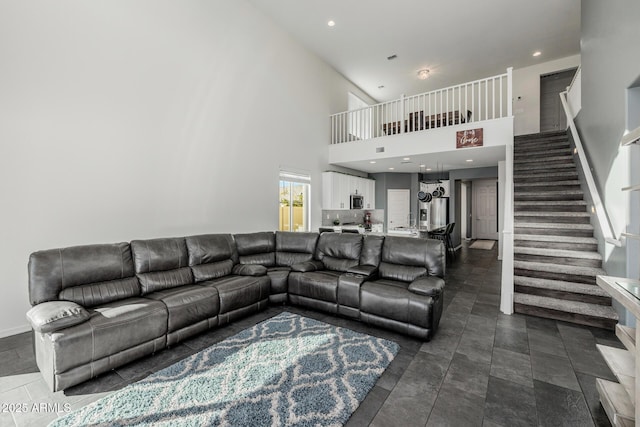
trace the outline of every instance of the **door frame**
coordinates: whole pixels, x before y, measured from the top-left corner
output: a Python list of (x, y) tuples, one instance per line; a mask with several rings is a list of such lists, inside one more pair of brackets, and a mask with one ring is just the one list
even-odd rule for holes
[[(496, 193), (496, 208), (495, 213), (496, 223), (496, 227), (499, 228), (499, 199), (500, 197), (498, 183), (498, 178), (490, 178), (488, 179), (481, 179), (473, 180), (472, 191), (472, 234), (471, 238), (474, 240), (477, 239), (477, 225), (476, 227), (477, 216), (478, 208), (477, 210), (478, 202), (478, 183), (486, 182), (490, 182), (495, 185)], [(487, 240), (499, 240), (499, 231), (500, 230), (496, 229), (494, 238)]]

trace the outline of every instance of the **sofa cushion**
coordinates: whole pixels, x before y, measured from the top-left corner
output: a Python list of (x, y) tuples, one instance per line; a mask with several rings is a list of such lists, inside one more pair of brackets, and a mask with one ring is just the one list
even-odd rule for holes
[(143, 295), (161, 290), (194, 283), (192, 273), (188, 266), (188, 255), (184, 238), (162, 238), (149, 240), (135, 240), (131, 242), (131, 247), (135, 264), (135, 271), (140, 283)]
[(188, 250), (189, 260), (189, 264), (193, 273), (196, 282), (201, 282), (226, 276), (231, 274), (233, 267), (238, 261), (238, 256), (236, 250), (231, 234), (210, 234), (206, 235), (189, 236), (185, 239)]
[(51, 333), (55, 356), (53, 361), (55, 372), (62, 373), (70, 369), (117, 353), (167, 334), (167, 308), (162, 302), (145, 298), (135, 297), (106, 304), (89, 310), (91, 316), (87, 321), (60, 331)]
[(168, 332), (172, 332), (191, 325), (203, 320), (217, 316), (220, 307), (218, 292), (216, 288), (197, 285), (188, 285), (175, 288), (162, 290), (148, 294), (144, 297), (156, 300), (161, 301), (166, 305), (168, 313)]
[(67, 301), (51, 301), (36, 305), (27, 312), (27, 317), (34, 330), (43, 333), (47, 333), (52, 332), (79, 324), (84, 322), (91, 317), (90, 313), (83, 307), (75, 303)]
[[(28, 268), (29, 274), (29, 291), (30, 301), (32, 305), (60, 299), (60, 293), (69, 288), (97, 283), (124, 280), (134, 277), (134, 267), (129, 243), (115, 243), (111, 244), (85, 245), (66, 248), (45, 250), (36, 252), (30, 255)], [(120, 294), (109, 291), (101, 295), (97, 292), (90, 292), (94, 295), (91, 301), (91, 305), (95, 305), (109, 302), (124, 295), (133, 296), (141, 294), (136, 282), (131, 282), (131, 286), (123, 285), (128, 288), (128, 292)], [(73, 301), (81, 303), (78, 299)]]
[(286, 294), (288, 290), (288, 280), (290, 269), (287, 267), (276, 267), (268, 269), (267, 274), (269, 277), (271, 282), (270, 287), (270, 295)]
[(363, 238), (360, 234), (346, 233), (324, 233), (319, 238), (314, 258), (323, 262), (326, 269), (336, 271), (345, 272), (351, 267), (358, 265), (362, 248), (362, 242)]
[(277, 231), (275, 234), (275, 243), (276, 247), (275, 262), (277, 266), (290, 266), (294, 264), (311, 260), (314, 254), (318, 238), (318, 233), (290, 232)]
[(243, 308), (260, 301), (268, 299), (270, 288), (270, 280), (268, 276), (241, 276), (231, 275), (200, 283), (203, 285), (215, 288), (219, 292), (220, 306), (220, 314), (227, 313), (237, 309)]
[(125, 279), (102, 282), (70, 287), (63, 289), (59, 295), (59, 299), (74, 302), (85, 307), (91, 307), (140, 295), (140, 283), (136, 277), (130, 277)]
[(303, 273), (291, 273), (289, 277), (289, 293), (323, 301), (333, 302), (337, 302), (337, 296), (338, 280), (341, 273), (334, 271), (323, 270), (319, 271)]
[(275, 266), (275, 234), (272, 232), (260, 232), (256, 233), (237, 234), (233, 236), (235, 240), (240, 264), (258, 264), (267, 267), (271, 267)]

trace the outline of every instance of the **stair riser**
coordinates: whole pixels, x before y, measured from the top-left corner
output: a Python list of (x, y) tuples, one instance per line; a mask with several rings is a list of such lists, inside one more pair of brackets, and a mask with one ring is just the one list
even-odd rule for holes
[(532, 135), (531, 137), (516, 136), (514, 139), (514, 144), (519, 145), (540, 143), (559, 142), (559, 141), (568, 142), (569, 139), (567, 134), (562, 134), (560, 135), (552, 135), (536, 136)]
[(608, 306), (611, 305), (611, 298), (587, 294), (583, 294), (547, 289), (519, 285), (515, 285), (514, 289), (515, 292), (534, 295), (554, 298), (588, 303)]
[(534, 177), (522, 177), (514, 176), (514, 183), (538, 183), (549, 182), (553, 183), (559, 180), (563, 180), (578, 179), (577, 173), (570, 172), (566, 175), (558, 176), (554, 176), (554, 174), (542, 173), (538, 174)]
[(587, 251), (591, 252), (593, 251), (597, 251), (597, 244), (575, 243), (566, 243), (544, 242), (537, 241), (519, 240), (515, 240), (514, 243), (515, 246), (523, 247), (540, 248), (559, 249), (570, 250)]
[(549, 163), (547, 164), (566, 163), (573, 162), (573, 158), (569, 156), (546, 156), (542, 157), (536, 156), (533, 156), (524, 158), (514, 159), (514, 165), (519, 166), (519, 165), (538, 164), (542, 162)]
[(520, 205), (516, 202), (514, 205), (514, 211), (518, 212), (521, 211), (530, 211), (553, 212), (586, 212), (586, 205), (547, 205), (543, 204), (529, 205)]
[(516, 253), (514, 256), (514, 260), (519, 261), (523, 261), (547, 263), (566, 265), (577, 266), (601, 268), (603, 264), (601, 260), (579, 258), (561, 257), (537, 255), (523, 254)]
[(579, 184), (575, 184), (569, 185), (565, 184), (561, 185), (555, 185), (551, 182), (547, 185), (529, 185), (528, 186), (526, 182), (522, 183), (517, 183), (514, 188), (515, 195), (521, 192), (529, 192), (552, 191), (579, 191), (581, 188)]
[(588, 284), (592, 285), (596, 285), (596, 280), (595, 276), (576, 275), (570, 274), (551, 272), (514, 268), (514, 275), (520, 276), (564, 281)]
[(518, 313), (568, 322), (601, 328), (612, 330), (614, 330), (617, 321), (613, 320), (564, 312), (538, 307), (514, 303), (514, 311)]
[(540, 158), (556, 156), (572, 156), (572, 151), (568, 146), (564, 147), (552, 146), (547, 147), (542, 147), (538, 149), (533, 149), (529, 150), (525, 149), (514, 149), (514, 159)]
[(515, 218), (516, 223), (519, 222), (549, 223), (561, 223), (582, 224), (586, 224), (590, 223), (590, 218), (585, 216), (568, 217), (566, 216), (524, 216), (516, 215)]
[(561, 194), (551, 193), (536, 194), (526, 193), (515, 193), (514, 198), (515, 201), (555, 201), (578, 200), (583, 200), (583, 193), (579, 193), (569, 194), (559, 193)]
[(570, 167), (575, 171), (575, 164), (572, 158), (567, 160), (551, 160), (534, 162), (524, 163), (514, 163), (514, 170), (519, 171), (531, 170), (542, 169), (550, 169), (548, 170), (558, 169), (557, 172), (566, 172), (566, 170), (561, 170), (561, 168), (565, 168)]
[(514, 232), (516, 234), (539, 235), (555, 235), (562, 236), (585, 237), (593, 237), (593, 230), (586, 230), (564, 229), (545, 229), (535, 228), (517, 227), (516, 225)]

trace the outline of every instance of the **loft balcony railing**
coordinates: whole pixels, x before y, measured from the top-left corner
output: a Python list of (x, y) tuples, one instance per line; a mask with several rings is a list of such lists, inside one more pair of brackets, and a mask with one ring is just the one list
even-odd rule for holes
[(512, 68), (508, 68), (506, 73), (462, 84), (407, 97), (403, 96), (398, 99), (331, 115), (331, 145), (354, 141), (371, 139), (391, 135), (422, 131), (449, 126), (508, 117), (512, 116), (511, 92), (512, 88)]

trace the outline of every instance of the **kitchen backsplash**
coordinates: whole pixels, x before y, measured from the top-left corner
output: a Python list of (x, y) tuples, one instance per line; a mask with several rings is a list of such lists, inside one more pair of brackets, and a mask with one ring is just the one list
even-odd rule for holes
[(384, 223), (384, 209), (366, 209), (362, 210), (322, 210), (322, 226), (333, 226), (336, 219), (340, 221), (340, 225), (360, 224), (364, 224), (364, 216), (367, 212), (371, 213), (371, 223), (373, 224)]

